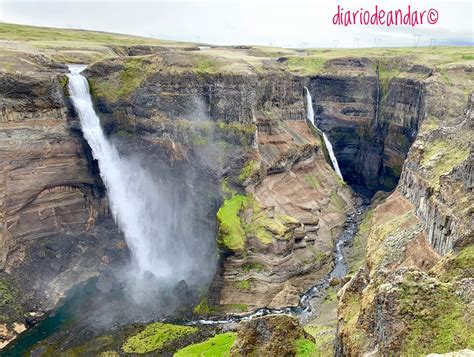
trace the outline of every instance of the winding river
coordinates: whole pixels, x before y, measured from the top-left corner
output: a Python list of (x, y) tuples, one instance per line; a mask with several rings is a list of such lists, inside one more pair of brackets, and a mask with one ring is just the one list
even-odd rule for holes
[[(334, 264), (332, 270), (303, 294), (301, 295), (298, 306), (293, 306), (279, 309), (261, 308), (245, 315), (229, 315), (224, 318), (220, 317), (178, 322), (187, 325), (219, 325), (232, 324), (271, 314), (290, 314), (297, 317), (303, 322), (307, 321), (313, 317), (318, 310), (318, 305), (326, 294), (332, 278), (342, 279), (347, 274), (347, 266), (345, 256), (358, 229), (362, 214), (368, 206), (367, 202), (357, 206), (353, 213), (349, 214), (342, 232), (336, 242), (334, 250)], [(59, 307), (52, 313), (32, 328), (19, 336), (10, 346), (1, 353), (2, 356), (23, 356), (33, 349), (38, 343), (50, 337), (78, 321), (84, 320), (90, 308), (90, 303), (99, 292), (95, 287), (95, 279), (72, 289)], [(96, 148), (96, 150), (105, 150), (102, 142)], [(307, 90), (307, 99), (311, 104), (309, 92)], [(335, 170), (339, 169), (336, 160)], [(177, 322), (162, 319), (162, 321)]]

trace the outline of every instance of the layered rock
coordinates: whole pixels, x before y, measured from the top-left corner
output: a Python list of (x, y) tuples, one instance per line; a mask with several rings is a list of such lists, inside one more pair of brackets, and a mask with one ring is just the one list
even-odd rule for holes
[(25, 310), (35, 314), (37, 309), (50, 309), (66, 291), (75, 284), (97, 274), (103, 253), (102, 248), (106, 244), (114, 245), (107, 240), (115, 230), (117, 238), (121, 238), (114, 228), (108, 227), (109, 232), (105, 235), (98, 223), (105, 227), (111, 222), (102, 184), (88, 148), (81, 136), (74, 128), (67, 101), (64, 95), (64, 76), (52, 71), (45, 70), (31, 75), (2, 73), (0, 77), (1, 94), (0, 133), (0, 168), (1, 172), (0, 191), (0, 248), (1, 280), (5, 290), (11, 296), (14, 306), (2, 304), (2, 319), (6, 319), (6, 329), (15, 336), (14, 322), (25, 323)]
[(321, 74), (311, 79), (309, 88), (312, 94), (318, 124), (327, 134), (332, 143), (341, 168), (342, 173), (347, 182), (363, 191), (372, 194), (380, 189), (390, 191), (396, 186), (407, 152), (416, 136), (423, 106), (422, 86), (417, 79), (420, 73), (413, 74), (412, 67), (395, 63), (388, 65), (366, 59), (360, 59), (355, 67), (348, 61), (341, 60), (330, 62), (327, 66), (327, 74)]
[(365, 263), (340, 293), (337, 354), (353, 356), (369, 353), (373, 355), (418, 355), (432, 352), (443, 353), (472, 346), (472, 334), (473, 302), (472, 259), (473, 240), (472, 209), (473, 196), (472, 189), (472, 100), (469, 91), (469, 74), (472, 68), (464, 65), (448, 67), (444, 78), (439, 72), (422, 82), (425, 88), (424, 119), (417, 139), (409, 151), (398, 188), (388, 199), (367, 216), (365, 226), (370, 228), (363, 234), (366, 241)]

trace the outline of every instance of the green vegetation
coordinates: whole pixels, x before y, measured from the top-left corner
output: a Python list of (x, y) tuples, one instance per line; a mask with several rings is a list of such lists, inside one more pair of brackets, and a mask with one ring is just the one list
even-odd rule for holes
[(211, 313), (212, 313), (213, 309), (211, 307), (207, 298), (202, 298), (198, 305), (195, 306), (193, 310), (194, 313), (196, 314), (203, 315), (207, 315)]
[(105, 351), (100, 354), (99, 357), (119, 357), (119, 355), (116, 351), (110, 350), (109, 351)]
[(219, 129), (221, 133), (226, 140), (231, 141), (235, 140), (235, 138), (238, 138), (241, 145), (245, 147), (250, 147), (253, 142), (256, 130), (255, 124), (242, 124), (237, 122), (233, 122), (227, 123), (220, 120), (217, 124)]
[(92, 95), (103, 97), (113, 101), (126, 97), (139, 87), (147, 77), (150, 74), (156, 69), (156, 65), (146, 57), (132, 57), (123, 59), (123, 69), (115, 74), (108, 81), (101, 81), (89, 80)]
[(227, 304), (229, 305), (225, 305), (225, 311), (233, 310), (241, 312), (247, 312), (248, 310), (248, 305), (246, 304)]
[(209, 74), (213, 74), (218, 72), (219, 68), (216, 63), (215, 61), (210, 58), (206, 57), (204, 57), (200, 59), (200, 61), (196, 64), (195, 69), (196, 73), (200, 75)]
[(289, 57), (286, 63), (288, 70), (295, 73), (302, 75), (312, 75), (320, 73), (323, 68), (325, 64), (325, 60), (319, 57), (308, 56), (304, 57)]
[(242, 270), (246, 272), (255, 271), (256, 271), (260, 272), (265, 270), (265, 265), (255, 262), (247, 262), (242, 265)]
[(336, 193), (338, 192), (333, 190), (331, 193), (330, 200), (330, 201), (332, 205), (338, 212), (343, 210), (346, 206), (346, 202)]
[(246, 203), (246, 209), (250, 209), (252, 213), (249, 223), (244, 225), (244, 229), (247, 235), (255, 236), (262, 244), (271, 244), (273, 241), (273, 237), (280, 239), (288, 239), (288, 230), (287, 223), (298, 223), (295, 219), (289, 216), (277, 214), (274, 214), (274, 217), (270, 218), (265, 210), (262, 210), (254, 196), (250, 196)]
[(135, 353), (142, 354), (160, 350), (167, 345), (188, 335), (198, 331), (197, 327), (182, 326), (162, 323), (154, 323), (147, 326), (139, 333), (133, 336), (129, 337), (123, 345), (122, 350), (127, 353)]
[(365, 213), (361, 222), (358, 230), (353, 240), (352, 244), (352, 248), (348, 254), (347, 261), (348, 269), (349, 273), (354, 273), (363, 265), (366, 251), (367, 241), (370, 231), (372, 224), (374, 212), (372, 208)]
[(304, 178), (305, 182), (311, 187), (315, 189), (317, 189), (320, 187), (320, 183), (317, 177), (313, 175), (306, 175)]
[(402, 354), (408, 356), (423, 356), (429, 353), (444, 353), (461, 349), (474, 347), (474, 331), (470, 323), (474, 317), (462, 300), (455, 292), (450, 284), (439, 283), (437, 280), (417, 272), (407, 273), (400, 287), (400, 311), (403, 316), (408, 318), (408, 334), (405, 338)]
[(296, 342), (296, 349), (297, 351), (296, 356), (299, 357), (307, 357), (314, 356), (317, 350), (314, 342), (308, 339), (304, 338), (299, 338)]
[(253, 159), (248, 161), (242, 169), (239, 176), (239, 180), (240, 182), (244, 182), (260, 169), (260, 162), (256, 160)]
[(206, 357), (225, 357), (230, 356), (230, 350), (236, 338), (236, 334), (232, 332), (218, 334), (213, 337), (203, 342), (195, 344), (190, 345), (184, 348), (177, 351), (174, 355), (174, 357), (189, 357), (193, 356)]
[(232, 251), (243, 250), (245, 247), (246, 237), (240, 217), (240, 213), (248, 199), (246, 196), (239, 194), (235, 194), (230, 198), (226, 199), (217, 213), (217, 218), (219, 225), (219, 243), (224, 247)]
[(234, 284), (234, 286), (238, 289), (243, 291), (247, 291), (251, 289), (251, 283), (250, 279), (245, 279), (247, 280), (236, 281)]
[[(87, 341), (86, 342), (69, 349), (58, 354), (62, 357), (71, 357), (89, 355), (99, 355), (102, 357), (114, 357), (119, 355), (114, 351), (110, 351), (100, 352), (109, 348), (114, 342), (114, 337), (110, 335), (106, 335), (104, 336), (100, 336)], [(56, 345), (53, 351), (47, 351), (51, 353), (46, 353), (46, 355), (55, 355), (60, 347), (60, 345)], [(49, 350), (50, 345), (51, 344), (47, 344)]]
[(17, 290), (14, 285), (9, 283), (6, 279), (0, 279), (0, 309), (2, 310), (2, 314), (0, 314), (0, 322), (4, 322), (11, 321), (12, 316), (20, 317), (23, 313), (23, 309), (21, 305), (21, 299)]
[(459, 280), (463, 278), (468, 278), (474, 276), (474, 244), (470, 245), (462, 249), (457, 253), (451, 253), (451, 255), (446, 258), (446, 260), (442, 261), (443, 265), (443, 271), (439, 278), (443, 281), (448, 281)]
[(469, 152), (468, 147), (458, 147), (454, 142), (442, 140), (438, 140), (431, 142), (427, 142), (424, 151), (421, 163), (422, 167), (429, 170), (430, 182), (435, 189), (439, 188), (439, 184), (440, 176), (447, 174), (452, 171), (453, 168), (468, 158)]

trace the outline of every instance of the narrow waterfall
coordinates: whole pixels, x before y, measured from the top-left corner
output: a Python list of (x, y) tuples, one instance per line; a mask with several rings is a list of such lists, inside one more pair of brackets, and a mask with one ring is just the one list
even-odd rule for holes
[(70, 65), (69, 84), (70, 97), (78, 114), (84, 136), (92, 150), (93, 157), (98, 161), (101, 176), (106, 187), (110, 208), (116, 223), (124, 235), (132, 256), (132, 277), (149, 277), (150, 273), (159, 280), (174, 283), (183, 279), (192, 279), (197, 269), (207, 270), (208, 266), (201, 262), (208, 260), (203, 243), (196, 241), (198, 234), (183, 217), (186, 209), (185, 203), (170, 194), (172, 190), (160, 187), (159, 179), (152, 176), (146, 165), (141, 164), (139, 160), (121, 156), (112, 142), (105, 136), (98, 117), (94, 110), (86, 78), (80, 73), (86, 66)]
[(343, 177), (338, 164), (332, 145), (324, 132), (317, 127), (315, 123), (314, 114), (314, 110), (312, 104), (312, 98), (308, 88), (304, 87), (306, 92), (307, 115), (308, 119), (312, 124), (322, 135), (331, 160), (333, 166), (335, 171), (343, 181)]

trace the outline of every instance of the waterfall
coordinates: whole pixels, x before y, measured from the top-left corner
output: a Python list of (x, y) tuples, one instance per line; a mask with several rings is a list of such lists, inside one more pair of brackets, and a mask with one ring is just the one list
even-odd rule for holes
[(316, 129), (322, 134), (324, 142), (329, 154), (333, 167), (338, 176), (343, 180), (343, 177), (339, 167), (338, 162), (336, 157), (331, 143), (325, 133), (320, 129), (316, 126), (314, 116), (314, 110), (312, 104), (312, 98), (308, 88), (304, 87), (306, 92), (307, 115), (308, 119)]
[(98, 161), (101, 176), (105, 185), (111, 211), (118, 226), (124, 235), (131, 253), (133, 266), (132, 275), (136, 277), (149, 277), (150, 273), (161, 281), (175, 282), (197, 276), (196, 271), (212, 271), (210, 260), (206, 253), (210, 250), (200, 238), (200, 233), (195, 224), (186, 220), (185, 215), (191, 210), (179, 195), (184, 194), (175, 187), (160, 187), (160, 181), (149, 172), (148, 164), (143, 166), (137, 158), (122, 157), (112, 142), (105, 136), (98, 117), (94, 110), (86, 78), (80, 73), (86, 66), (71, 65), (68, 84), (70, 96), (79, 117), (84, 137), (92, 150), (93, 157)]

